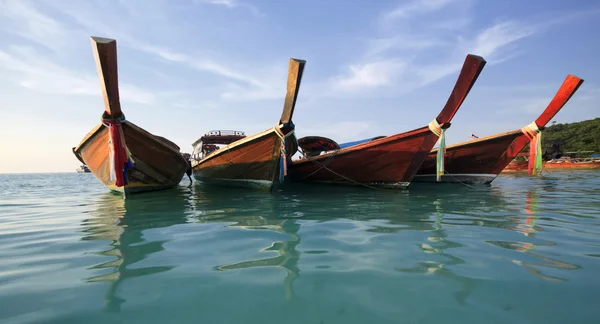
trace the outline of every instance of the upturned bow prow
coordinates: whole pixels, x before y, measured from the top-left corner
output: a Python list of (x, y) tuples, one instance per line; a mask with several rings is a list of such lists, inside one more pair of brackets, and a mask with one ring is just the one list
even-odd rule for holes
[(119, 94), (117, 58), (117, 49), (116, 40), (105, 38), (92, 36), (91, 39), (97, 70), (100, 80), (105, 109), (106, 113), (110, 115), (113, 118), (118, 118), (122, 116)]
[(569, 74), (566, 78), (557, 92), (549, 104), (539, 117), (534, 121), (538, 127), (545, 127), (548, 122), (557, 114), (570, 99), (573, 95), (578, 89), (584, 81), (584, 80), (576, 76)]
[(304, 68), (306, 61), (297, 59), (291, 58), (289, 62), (288, 78), (287, 83), (287, 90), (282, 114), (280, 120), (280, 124), (286, 125), (290, 123), (292, 119), (299, 90), (303, 73)]
[(440, 113), (436, 118), (437, 122), (444, 128), (446, 128), (464, 101), (473, 86), (477, 80), (486, 63), (486, 62), (482, 57), (468, 53), (465, 60), (462, 68), (452, 92), (451, 93), (446, 104)]

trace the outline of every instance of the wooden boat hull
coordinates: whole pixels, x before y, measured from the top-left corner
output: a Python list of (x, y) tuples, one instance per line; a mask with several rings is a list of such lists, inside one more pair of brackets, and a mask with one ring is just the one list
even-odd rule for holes
[[(282, 139), (273, 128), (243, 139), (222, 148), (203, 159), (194, 163), (192, 167), (193, 176), (197, 180), (207, 184), (212, 184), (241, 187), (250, 187), (270, 189), (279, 175), (282, 146)], [(297, 152), (297, 143), (295, 137), (291, 135), (286, 138), (286, 152)], [(290, 156), (286, 156), (288, 162)]]
[[(446, 174), (441, 177), (441, 182), (451, 183), (488, 184), (492, 182), (497, 176), (518, 154), (530, 141), (519, 129), (511, 132), (474, 140), (446, 147), (446, 153), (444, 157), (444, 166)], [(436, 163), (437, 149), (430, 152), (414, 179), (415, 182), (436, 182)]]
[[(473, 184), (489, 184), (504, 170), (530, 141), (530, 136), (534, 136), (541, 129), (556, 115), (569, 100), (583, 82), (583, 80), (573, 75), (568, 75), (549, 104), (539, 117), (531, 124), (522, 129), (478, 139), (472, 140), (447, 147), (444, 157), (444, 174), (439, 182), (457, 182)], [(436, 160), (437, 150), (433, 150), (421, 167), (414, 180), (418, 182), (430, 182), (436, 179)]]
[(431, 149), (438, 140), (438, 136), (431, 132), (427, 126), (416, 130), (386, 137), (358, 145), (314, 157), (297, 160), (291, 164), (289, 175), (293, 181), (308, 181), (332, 184), (355, 185), (365, 185), (370, 187), (387, 188), (406, 188), (410, 183), (422, 163)]
[(128, 170), (127, 180), (128, 184), (120, 187), (116, 187), (115, 180), (110, 180), (109, 135), (108, 128), (100, 124), (90, 131), (78, 146), (72, 150), (77, 158), (85, 163), (98, 180), (110, 190), (126, 194), (168, 189), (176, 186), (181, 180), (187, 168), (187, 162), (180, 153), (177, 145), (161, 137), (153, 135), (130, 122), (126, 122), (122, 124), (125, 141), (134, 161), (134, 167)]

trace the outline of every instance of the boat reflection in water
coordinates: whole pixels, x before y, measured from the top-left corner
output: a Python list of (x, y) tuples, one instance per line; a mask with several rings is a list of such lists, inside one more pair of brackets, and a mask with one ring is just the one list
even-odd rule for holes
[[(534, 248), (539, 245), (550, 246), (555, 244), (535, 236), (544, 229), (536, 223), (538, 191), (518, 189), (514, 192), (496, 187), (476, 188), (441, 184), (433, 191), (416, 186), (409, 191), (373, 191), (360, 188), (326, 187), (298, 184), (291, 189), (269, 195), (241, 189), (212, 187), (208, 190), (196, 187), (153, 193), (126, 200), (111, 194), (104, 195), (95, 203), (99, 206), (93, 216), (83, 221), (84, 240), (105, 240), (110, 242), (108, 248), (102, 248), (98, 255), (112, 259), (89, 268), (93, 273), (88, 282), (110, 282), (105, 298), (106, 311), (120, 312), (125, 299), (123, 293), (139, 294), (134, 283), (126, 290), (119, 288), (128, 278), (158, 275), (157, 281), (184, 279), (185, 285), (201, 286), (215, 301), (224, 298), (231, 299), (231, 279), (260, 280), (282, 286), (281, 296), (297, 305), (302, 303), (298, 295), (309, 301), (313, 298), (325, 298), (321, 294), (346, 294), (346, 300), (354, 300), (358, 308), (388, 312), (398, 308), (389, 291), (418, 289), (425, 282), (447, 288), (447, 280), (459, 284), (453, 294), (458, 305), (465, 305), (480, 285), (482, 290), (501, 286), (507, 272), (519, 271), (515, 264), (526, 268), (531, 274), (546, 280), (566, 280), (543, 272), (545, 268), (577, 269), (578, 266), (546, 257), (544, 252), (535, 253)], [(365, 284), (357, 284), (358, 279), (365, 279), (371, 288), (381, 287), (381, 296), (377, 301), (365, 298)], [(278, 268), (286, 273), (281, 282), (269, 272), (254, 272), (250, 269)], [(528, 196), (527, 211), (523, 212), (523, 204), (512, 196), (522, 197), (525, 192)], [(185, 265), (191, 272), (178, 269), (165, 278), (164, 273)], [(525, 233), (525, 240), (510, 239), (516, 233)], [(177, 235), (164, 229), (178, 224)], [(325, 289), (317, 292), (307, 290), (307, 286)], [(481, 252), (487, 245), (494, 253)], [(171, 251), (164, 247), (170, 241)], [(237, 299), (243, 299), (243, 295), (235, 295)], [(230, 275), (238, 270), (240, 275)]]
[[(524, 267), (532, 274), (545, 280), (554, 281), (566, 281), (566, 279), (545, 274), (538, 267), (568, 269), (575, 270), (581, 268), (579, 266), (558, 260), (546, 257), (534, 252), (534, 249), (539, 246), (555, 246), (556, 243), (549, 241), (542, 241), (542, 243), (535, 244), (527, 242), (517, 242), (491, 241), (489, 242), (503, 248), (513, 250), (523, 253), (529, 257), (522, 257), (511, 259), (513, 263)], [(510, 225), (504, 228), (512, 230), (520, 233), (529, 238), (535, 238), (537, 232), (543, 232), (544, 228), (536, 224), (539, 219), (539, 192), (535, 189), (528, 189), (527, 194), (524, 211), (527, 216), (523, 221), (523, 217), (511, 217), (512, 221)], [(538, 259), (535, 261), (526, 261), (526, 259), (534, 259)], [(542, 260), (543, 262), (537, 261)]]
[(164, 228), (185, 223), (187, 219), (184, 211), (189, 208), (190, 190), (182, 188), (177, 190), (150, 193), (146, 195), (124, 200), (120, 196), (110, 193), (103, 194), (95, 203), (98, 207), (96, 212), (92, 214), (91, 218), (83, 220), (84, 234), (82, 240), (99, 240), (110, 241), (109, 248), (98, 252), (98, 255), (113, 258), (113, 260), (96, 265), (88, 269), (102, 274), (87, 278), (87, 282), (111, 282), (105, 298), (105, 306), (107, 311), (120, 311), (125, 300), (119, 297), (117, 293), (120, 285), (129, 278), (152, 275), (168, 271), (176, 266), (146, 266), (139, 268), (131, 268), (131, 266), (145, 259), (150, 255), (165, 250), (163, 245), (169, 241), (163, 240), (153, 241), (145, 239), (143, 234), (145, 230)]

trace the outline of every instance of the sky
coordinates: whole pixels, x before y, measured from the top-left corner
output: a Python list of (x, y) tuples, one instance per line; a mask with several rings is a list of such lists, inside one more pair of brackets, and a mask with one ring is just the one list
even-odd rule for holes
[(544, 109), (568, 74), (575, 74), (586, 81), (554, 120), (565, 123), (600, 117), (600, 40), (600, 2), (593, 0), (388, 0), (314, 0), (292, 1), (260, 0), (0, 0), (0, 152), (0, 173), (29, 172), (73, 172), (80, 164), (70, 150), (98, 123), (104, 108), (90, 40), (90, 35), (117, 39), (122, 110), (128, 120), (152, 133), (172, 139), (185, 152), (192, 152), (191, 142), (212, 129), (244, 130), (248, 135), (274, 126), (280, 117), (284, 99), (289, 58), (307, 60), (294, 116), (297, 136), (319, 135), (330, 137), (340, 143), (374, 136), (395, 134), (427, 125), (443, 109), (467, 53), (481, 55), (488, 63), (447, 131), (447, 144), (465, 141), (472, 132), (481, 137), (520, 128), (534, 120)]

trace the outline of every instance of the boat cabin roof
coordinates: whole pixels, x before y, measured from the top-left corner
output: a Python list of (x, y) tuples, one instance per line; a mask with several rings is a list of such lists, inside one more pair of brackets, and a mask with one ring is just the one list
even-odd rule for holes
[(227, 130), (214, 130), (208, 132), (198, 139), (191, 145), (194, 147), (200, 143), (205, 144), (220, 144), (227, 145), (246, 137), (245, 133), (241, 131)]

